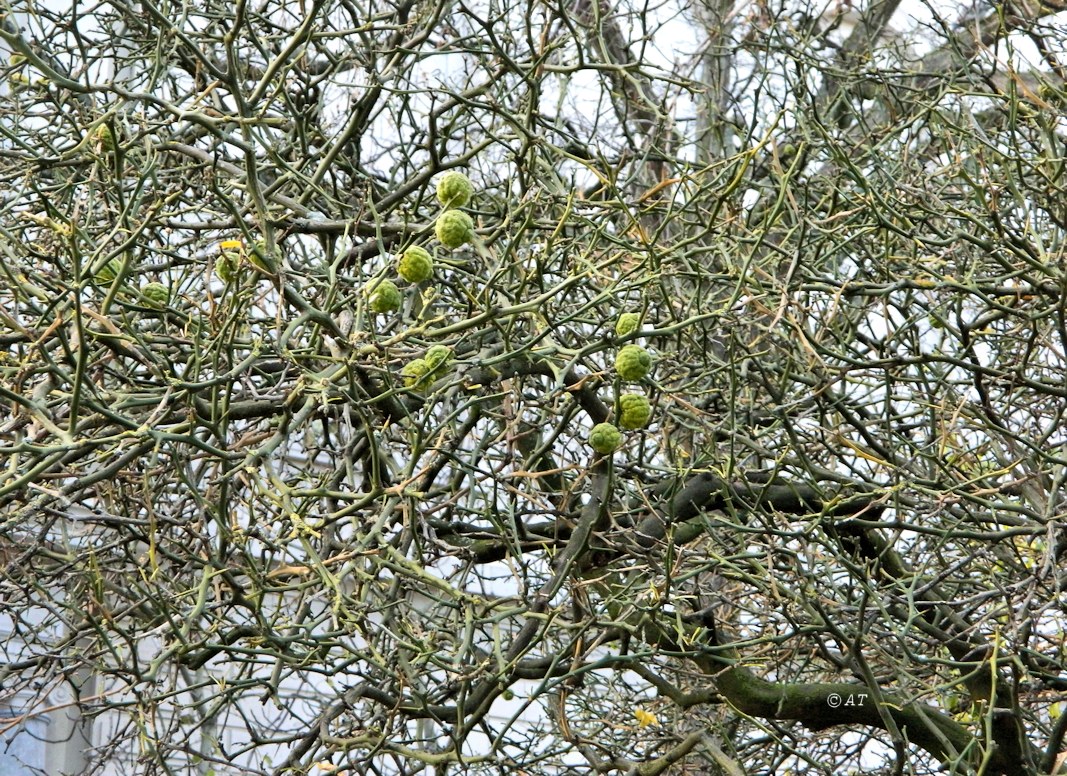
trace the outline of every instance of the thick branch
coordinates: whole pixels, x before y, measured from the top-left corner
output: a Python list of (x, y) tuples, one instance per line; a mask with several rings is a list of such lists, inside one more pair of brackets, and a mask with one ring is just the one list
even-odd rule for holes
[[(908, 740), (936, 757), (947, 765), (965, 760), (976, 762), (980, 759), (975, 740), (968, 730), (935, 708), (883, 694), (884, 706), (880, 709), (873, 699), (869, 689), (862, 685), (846, 683), (775, 683), (759, 678), (746, 668), (735, 666), (720, 673), (715, 679), (719, 692), (739, 711), (750, 716), (779, 720), (795, 720), (816, 731), (839, 725), (863, 725), (886, 730), (884, 715), (889, 716)], [(986, 774), (1018, 775), (1020, 764), (998, 750), (992, 753)]]

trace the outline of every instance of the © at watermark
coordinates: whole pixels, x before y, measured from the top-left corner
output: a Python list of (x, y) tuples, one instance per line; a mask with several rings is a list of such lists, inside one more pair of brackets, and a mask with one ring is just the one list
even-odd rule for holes
[(826, 703), (832, 708), (837, 708), (842, 706), (849, 707), (861, 707), (865, 705), (866, 699), (870, 696), (866, 693), (849, 694), (845, 696), (835, 693), (831, 693), (827, 696)]

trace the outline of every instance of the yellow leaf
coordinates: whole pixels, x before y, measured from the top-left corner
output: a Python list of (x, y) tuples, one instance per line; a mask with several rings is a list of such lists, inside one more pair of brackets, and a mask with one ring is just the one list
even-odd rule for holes
[(657, 723), (656, 717), (651, 713), (640, 708), (636, 708), (634, 712), (636, 718), (639, 724), (639, 727), (643, 728)]
[(850, 449), (862, 458), (871, 462), (884, 466), (888, 468), (893, 468), (889, 462), (866, 450), (859, 445), (839, 434), (834, 434), (835, 441), (837, 441)]
[(314, 764), (318, 772), (325, 774), (329, 774), (332, 776), (345, 776), (345, 772), (340, 771), (338, 766), (337, 766), (325, 761), (319, 761)]

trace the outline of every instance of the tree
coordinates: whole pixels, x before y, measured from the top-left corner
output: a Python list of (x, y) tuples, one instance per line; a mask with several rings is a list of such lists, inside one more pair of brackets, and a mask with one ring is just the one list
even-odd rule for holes
[[(1053, 2), (960, 8), (782, 4), (435, 3), (114, 0), (86, 7), (11, 6), (0, 24), (10, 57), (4, 70), (0, 418), (3, 696), (19, 720), (49, 718), (49, 738), (69, 741), (56, 772), (241, 773), (746, 773), (1047, 774), (1057, 770), (1067, 724), (1063, 602), (1066, 364), (1063, 14)], [(413, 246), (430, 254), (431, 277), (409, 283), (396, 263)], [(438, 201), (436, 186), (451, 171), (469, 176), (474, 199)]]

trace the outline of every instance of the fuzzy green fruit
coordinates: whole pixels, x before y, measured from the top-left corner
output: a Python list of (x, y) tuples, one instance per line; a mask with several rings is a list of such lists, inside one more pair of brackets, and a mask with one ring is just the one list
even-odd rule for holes
[(115, 143), (114, 138), (109, 126), (105, 123), (100, 123), (93, 132), (93, 143), (96, 150), (100, 153), (112, 153), (115, 149)]
[(641, 322), (641, 317), (639, 313), (628, 312), (620, 315), (616, 323), (615, 330), (617, 336), (622, 337), (627, 335), (637, 330)]
[(122, 268), (122, 261), (117, 256), (102, 267), (94, 276), (94, 282), (99, 285), (104, 285), (112, 283), (118, 275)]
[(424, 359), (418, 358), (407, 363), (401, 371), (401, 375), (404, 379), (405, 386), (409, 388), (414, 388), (420, 385), (428, 376), (432, 369), (431, 365)]
[(253, 245), (252, 251), (248, 255), (248, 259), (250, 264), (263, 274), (272, 275), (276, 274), (279, 262), (277, 251), (273, 252), (269, 251), (265, 240), (257, 240)]
[(417, 246), (411, 246), (404, 251), (397, 262), (397, 271), (401, 278), (410, 283), (418, 283), (426, 280), (432, 275), (433, 265), (431, 255), (424, 249)]
[(633, 382), (640, 381), (648, 375), (652, 365), (652, 359), (649, 353), (641, 346), (634, 344), (629, 344), (620, 349), (615, 360), (616, 371), (623, 380)]
[(168, 288), (160, 282), (149, 282), (141, 287), (140, 291), (143, 296), (151, 306), (161, 308), (165, 306), (169, 300), (170, 294)]
[(452, 358), (452, 349), (444, 345), (434, 345), (428, 349), (425, 355), (425, 360), (431, 367), (435, 369), (444, 365)]
[(622, 434), (615, 426), (610, 423), (599, 423), (593, 427), (589, 434), (588, 441), (593, 450), (600, 454), (605, 455), (612, 453), (622, 444)]
[(244, 243), (240, 240), (231, 239), (223, 241), (219, 244), (220, 253), (215, 262), (215, 273), (227, 285), (236, 280), (240, 272), (244, 258)]
[(455, 249), (471, 241), (474, 236), (474, 225), (470, 216), (458, 210), (445, 210), (437, 219), (435, 226), (435, 233), (439, 241), (451, 249)]
[(366, 290), (369, 295), (369, 304), (372, 311), (376, 313), (386, 313), (398, 310), (402, 302), (402, 297), (400, 291), (392, 281), (386, 280), (381, 280), (376, 282), (373, 281), (367, 285)]
[(238, 276), (240, 265), (240, 255), (234, 252), (227, 251), (222, 253), (215, 261), (215, 273), (224, 283), (229, 284), (233, 282)]
[(619, 413), (618, 424), (624, 429), (640, 429), (647, 425), (651, 417), (651, 407), (647, 397), (642, 394), (625, 394), (619, 398)]
[(437, 197), (440, 203), (446, 208), (457, 208), (464, 207), (472, 198), (474, 191), (473, 184), (467, 176), (457, 170), (447, 173), (439, 179), (437, 186)]

